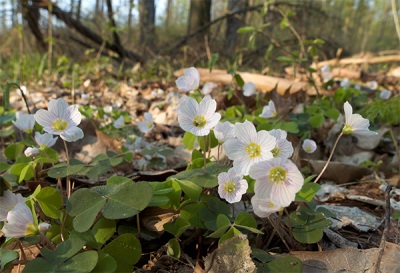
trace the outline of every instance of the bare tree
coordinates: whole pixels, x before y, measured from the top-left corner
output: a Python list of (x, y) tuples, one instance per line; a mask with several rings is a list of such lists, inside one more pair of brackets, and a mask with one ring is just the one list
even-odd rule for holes
[[(188, 35), (194, 32), (198, 29), (201, 28), (210, 23), (211, 17), (211, 5), (212, 1), (210, 0), (191, 0), (190, 2), (189, 21), (188, 28), (188, 32), (187, 30)], [(207, 31), (205, 29), (205, 31), (201, 33), (204, 35)], [(196, 36), (200, 38), (202, 37), (200, 36)]]
[(81, 16), (81, 12), (82, 0), (78, 0), (77, 10), (76, 13), (76, 17), (78, 21), (80, 20)]
[[(237, 42), (237, 30), (244, 25), (245, 13), (241, 13), (227, 18), (227, 27), (226, 29), (224, 45), (225, 51), (228, 55), (231, 55), (235, 50)], [(229, 0), (228, 5), (228, 12), (230, 13), (237, 12), (237, 11), (245, 9), (247, 5), (247, 0)]]
[(139, 13), (140, 13), (139, 17), (140, 31), (140, 40), (143, 44), (146, 48), (147, 47), (151, 49), (154, 49), (155, 36), (155, 5), (154, 0), (140, 0), (139, 9)]
[(165, 27), (168, 28), (170, 24), (171, 11), (172, 1), (173, 0), (168, 0), (167, 3), (166, 11), (165, 16)]

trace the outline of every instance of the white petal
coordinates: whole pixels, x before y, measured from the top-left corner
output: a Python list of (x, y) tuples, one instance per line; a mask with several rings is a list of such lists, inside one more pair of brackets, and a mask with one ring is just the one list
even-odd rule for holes
[(344, 104), (345, 121), (346, 124), (350, 124), (351, 120), (351, 118), (353, 110), (351, 105), (350, 105), (348, 101), (347, 100)]
[(251, 143), (252, 142), (257, 142), (257, 133), (254, 124), (247, 120), (243, 123), (236, 123), (234, 126), (234, 133), (236, 138), (243, 143), (247, 145)]
[(54, 122), (56, 118), (53, 115), (53, 114), (46, 110), (42, 109), (41, 109), (37, 111), (34, 116), (37, 123), (43, 127), (43, 128), (52, 127), (52, 123)]
[(84, 134), (82, 130), (78, 127), (70, 127), (72, 128), (68, 128), (59, 136), (66, 141), (70, 142), (74, 142), (84, 137)]

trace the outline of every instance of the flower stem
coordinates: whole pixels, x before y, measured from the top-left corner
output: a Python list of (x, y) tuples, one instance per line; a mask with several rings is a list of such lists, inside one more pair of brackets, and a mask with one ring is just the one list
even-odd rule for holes
[(203, 153), (204, 159), (204, 164), (203, 169), (204, 175), (206, 174), (206, 170), (207, 158), (206, 150), (208, 149), (206, 149), (207, 145), (207, 136), (204, 136), (204, 149)]
[(400, 174), (400, 152), (398, 144), (393, 132), (392, 127), (389, 127), (389, 131), (395, 147), (395, 149), (397, 156), (399, 166), (398, 167), (399, 169), (398, 170)]
[[(66, 180), (67, 186), (66, 184), (67, 198), (69, 199), (71, 195), (71, 183), (69, 175), (67, 175)], [(69, 166), (69, 154), (66, 141), (63, 138), (64, 147), (65, 147), (66, 155), (67, 165), (68, 163), (67, 169)]]
[(320, 173), (314, 181), (314, 183), (317, 183), (320, 178), (325, 171), (328, 165), (332, 158), (334, 152), (336, 148), (340, 138), (343, 136), (343, 132), (341, 132), (336, 140), (331, 152), (331, 153), (325, 165)]

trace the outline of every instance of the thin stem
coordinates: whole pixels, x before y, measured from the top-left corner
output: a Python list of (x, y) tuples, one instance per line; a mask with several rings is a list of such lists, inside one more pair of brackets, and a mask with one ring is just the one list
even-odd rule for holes
[(400, 152), (398, 144), (393, 132), (392, 127), (389, 127), (389, 131), (394, 144), (398, 160), (399, 167), (398, 171), (400, 174)]
[[(71, 195), (71, 183), (69, 175), (67, 175), (66, 180), (67, 186), (66, 184), (67, 198), (69, 199)], [(69, 166), (69, 154), (66, 141), (63, 138), (63, 141), (66, 153), (66, 158), (68, 166), (67, 169)]]
[(208, 137), (204, 136), (204, 149), (203, 153), (204, 157), (204, 164), (203, 169), (204, 175), (206, 174), (206, 170), (207, 158), (206, 152), (207, 142), (207, 138)]
[(341, 132), (338, 137), (333, 147), (330, 155), (325, 165), (322, 170), (318, 176), (315, 180), (314, 183), (317, 183), (320, 178), (325, 171), (328, 165), (331, 160), (335, 150), (340, 138), (343, 136), (343, 132)]
[(139, 214), (140, 213), (136, 214), (136, 218), (138, 231), (138, 238), (140, 239), (141, 230), (140, 227), (140, 221)]

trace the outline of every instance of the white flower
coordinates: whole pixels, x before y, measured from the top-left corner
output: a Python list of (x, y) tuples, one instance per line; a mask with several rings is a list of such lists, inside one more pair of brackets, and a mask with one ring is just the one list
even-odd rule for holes
[(89, 94), (84, 93), (83, 92), (81, 96), (82, 102), (83, 104), (87, 104), (89, 102), (90, 96)]
[(24, 152), (25, 156), (28, 157), (38, 157), (36, 156), (40, 155), (40, 150), (37, 148), (32, 147), (28, 147)]
[(254, 83), (252, 82), (247, 82), (247, 83), (243, 85), (243, 95), (247, 97), (252, 96), (256, 91), (256, 87)]
[(35, 132), (35, 140), (36, 142), (40, 147), (42, 149), (46, 147), (52, 147), (56, 142), (58, 138), (59, 137), (52, 137), (54, 136), (48, 133), (44, 133), (42, 134), (38, 132)]
[(176, 80), (176, 84), (178, 87), (178, 89), (187, 92), (195, 90), (199, 87), (200, 80), (200, 76), (198, 70), (193, 67), (184, 70), (184, 75), (180, 77)]
[(350, 85), (350, 80), (348, 78), (344, 78), (340, 83), (340, 87), (345, 88), (349, 87)]
[(261, 114), (260, 113), (259, 117), (267, 118), (276, 117), (277, 115), (277, 113), (274, 102), (272, 100), (270, 101), (269, 101), (268, 105), (264, 106), (264, 107)]
[(217, 87), (218, 85), (216, 83), (210, 82), (208, 82), (204, 84), (202, 90), (203, 95), (207, 95), (211, 93), (213, 89)]
[(31, 211), (28, 206), (24, 203), (17, 203), (14, 207), (7, 215), (7, 219), (1, 231), (4, 233), (5, 237), (12, 238), (19, 238), (27, 236), (33, 236), (38, 234), (38, 231), (33, 222), (33, 216)]
[(391, 94), (391, 91), (389, 90), (385, 90), (387, 89), (383, 90), (380, 92), (380, 97), (382, 100), (386, 100), (390, 98)]
[(161, 98), (163, 96), (164, 92), (163, 90), (159, 88), (160, 89), (154, 90), (152, 90), (150, 94), (151, 98)]
[(214, 129), (214, 134), (219, 143), (220, 144), (224, 143), (227, 139), (235, 137), (234, 136), (234, 125), (228, 121), (224, 121), (226, 122), (218, 122)]
[(329, 65), (325, 64), (320, 70), (321, 71), (321, 75), (323, 79), (324, 83), (325, 82), (329, 81), (332, 77), (332, 73), (331, 73)]
[(229, 203), (235, 203), (241, 200), (242, 195), (246, 193), (248, 186), (247, 181), (239, 174), (232, 168), (225, 172), (221, 172), (218, 176), (218, 185), (219, 183), (218, 190), (219, 196), (224, 199)]
[(250, 177), (256, 180), (254, 187), (254, 191), (256, 196), (270, 200), (279, 207), (287, 207), (294, 199), (297, 192), (303, 187), (304, 179), (301, 173), (293, 162), (288, 159), (278, 158), (273, 158), (273, 159), (260, 162), (257, 163), (252, 166), (249, 173)]
[(60, 135), (61, 138), (69, 142), (73, 142), (83, 138), (84, 134), (82, 130), (77, 127), (81, 122), (82, 116), (78, 109), (77, 105), (68, 106), (68, 103), (64, 99), (60, 98), (56, 100), (53, 99), (49, 101), (48, 110), (38, 110), (34, 116), (36, 120), (43, 128), (47, 132), (54, 135)]
[(271, 150), (276, 146), (276, 139), (264, 130), (257, 132), (255, 126), (250, 122), (246, 120), (244, 123), (236, 123), (234, 126), (234, 132), (235, 138), (228, 139), (223, 145), (226, 154), (229, 159), (233, 160), (233, 166), (237, 173), (245, 175), (249, 174), (250, 167), (255, 163), (273, 158)]
[(51, 228), (51, 224), (50, 224), (43, 222), (39, 224), (38, 228), (39, 232), (44, 233), (45, 233)]
[(121, 116), (113, 122), (113, 126), (118, 129), (123, 128), (125, 124), (124, 118), (125, 117)]
[(34, 115), (30, 114), (24, 114), (20, 112), (17, 112), (16, 115), (16, 121), (12, 121), (12, 122), (16, 127), (22, 131), (29, 133), (32, 132), (33, 129), (35, 124), (35, 120)]
[(377, 81), (371, 81), (367, 82), (367, 87), (372, 90), (376, 90), (378, 88), (378, 84)]
[(110, 113), (112, 112), (113, 108), (111, 105), (106, 105), (108, 106), (103, 107), (104, 112), (109, 114)]
[(272, 201), (266, 198), (261, 198), (256, 195), (251, 198), (251, 201), (253, 208), (255, 214), (260, 217), (263, 218), (267, 217), (273, 213), (274, 213), (283, 209), (283, 208)]
[(375, 135), (378, 133), (376, 132), (370, 131), (368, 128), (370, 124), (369, 125), (369, 120), (362, 117), (361, 115), (357, 114), (352, 114), (353, 110), (351, 105), (346, 101), (344, 105), (345, 119), (345, 124), (342, 130), (343, 134), (367, 135)]
[(287, 137), (287, 132), (283, 130), (279, 129), (274, 129), (268, 132), (276, 139), (276, 144), (275, 148), (271, 151), (273, 155), (273, 157), (290, 158), (292, 155), (294, 150), (292, 144), (286, 139)]
[(24, 197), (20, 194), (15, 194), (9, 190), (8, 190), (3, 193), (3, 196), (0, 196), (0, 221), (5, 221), (7, 217), (8, 212), (10, 211), (14, 208), (16, 204), (21, 203), (25, 203), (26, 199), (25, 197)]
[(353, 85), (354, 89), (361, 90), (361, 86), (359, 85), (354, 85), (354, 87)]
[(317, 147), (317, 145), (315, 141), (310, 139), (305, 139), (302, 146), (303, 150), (307, 153), (314, 153), (316, 151)]
[(140, 131), (145, 134), (152, 130), (154, 127), (154, 122), (153, 117), (150, 112), (146, 112), (145, 114), (144, 112), (144, 121), (142, 122), (138, 122), (137, 125)]
[(215, 126), (221, 118), (220, 114), (215, 112), (217, 107), (216, 101), (209, 96), (205, 96), (202, 100), (199, 105), (195, 99), (188, 97), (185, 99), (180, 99), (181, 103), (177, 110), (178, 116), (178, 121), (182, 129), (191, 133), (197, 136), (204, 136), (209, 134), (211, 129)]
[(328, 64), (324, 64), (322, 68), (319, 70), (322, 72), (330, 72), (330, 68)]

